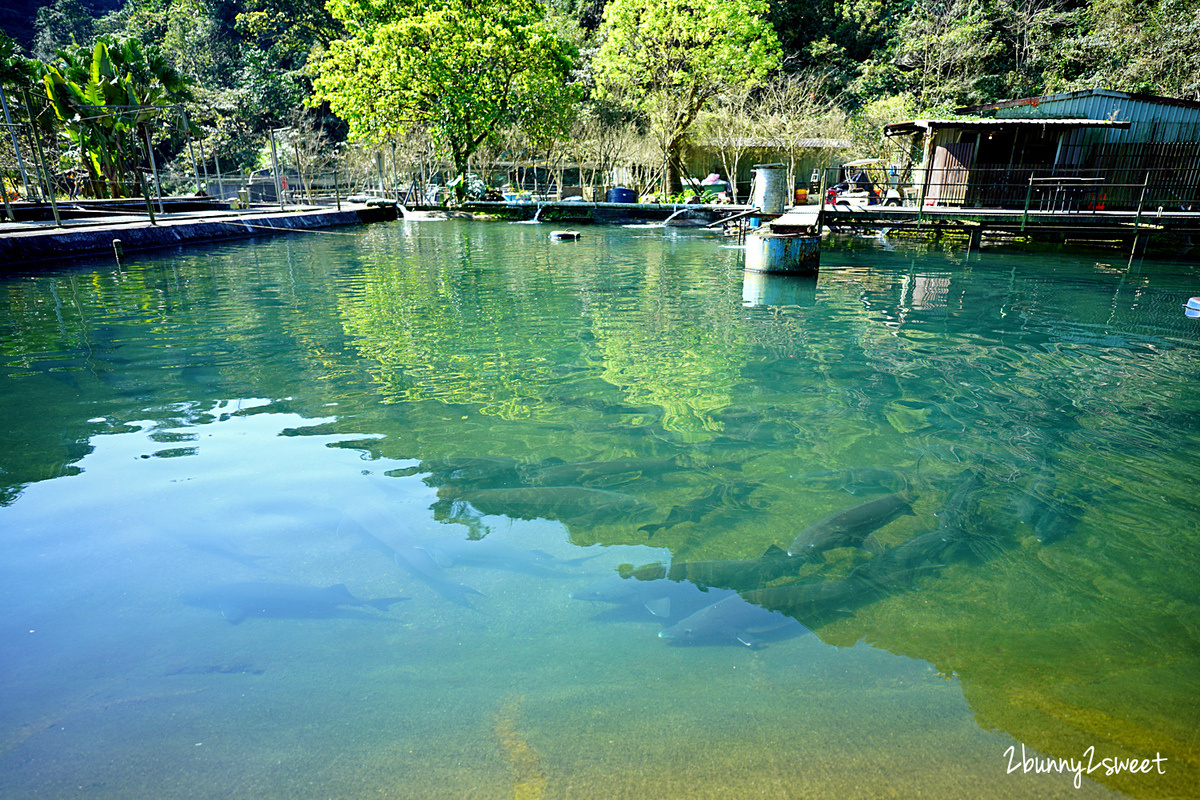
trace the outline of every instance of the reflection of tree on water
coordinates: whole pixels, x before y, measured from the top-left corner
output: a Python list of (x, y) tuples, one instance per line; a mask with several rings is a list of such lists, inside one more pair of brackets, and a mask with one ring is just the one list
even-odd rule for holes
[[(535, 252), (526, 271), (482, 270), (467, 256), (459, 266), (432, 268), (431, 252), (415, 253), (410, 276), (370, 275), (374, 318), (353, 293), (341, 298), (343, 323), (362, 356), (379, 361), (377, 388), (389, 402), (418, 397), (464, 405), (446, 417), (482, 410), (499, 421), (469, 442), (473, 428), (440, 421), (393, 434), (395, 457), (468, 452), (497, 453), (499, 464), (450, 467), (426, 460), (442, 520), (476, 513), (466, 494), (502, 489), (582, 486), (648, 500), (659, 508), (630, 524), (603, 524), (586, 509), (484, 495), (494, 511), (570, 518), (571, 537), (580, 543), (651, 544), (671, 548), (676, 564), (763, 553), (772, 540), (783, 546), (803, 525), (851, 503), (904, 489), (904, 479), (876, 465), (899, 464), (921, 490), (920, 531), (908, 517), (880, 530), (881, 557), (846, 547), (766, 583), (733, 584), (766, 607), (787, 609), (827, 641), (847, 645), (862, 640), (933, 663), (947, 675), (957, 674), (983, 725), (1004, 730), (1046, 752), (1069, 756), (1096, 742), (1173, 741), (1181, 757), (1196, 750), (1179, 720), (1194, 719), (1195, 618), (1193, 534), (1155, 509), (1191, 507), (1180, 477), (1191, 469), (1162, 445), (1163, 430), (1193, 439), (1197, 430), (1185, 386), (1171, 376), (1192, 376), (1192, 349), (1166, 339), (1145, 315), (1144, 276), (1123, 276), (1110, 304), (1088, 305), (1098, 287), (1092, 270), (1073, 283), (1027, 276), (976, 283), (964, 264), (920, 262), (889, 266), (872, 250), (869, 267), (848, 266), (820, 285), (813, 307), (746, 309), (699, 273), (545, 271)], [(981, 509), (964, 524), (969, 534), (946, 541), (943, 511), (963, 469), (986, 470), (987, 484), (971, 494)], [(670, 461), (664, 472), (594, 467), (622, 456)], [(968, 265), (977, 274), (992, 269), (986, 261)]]

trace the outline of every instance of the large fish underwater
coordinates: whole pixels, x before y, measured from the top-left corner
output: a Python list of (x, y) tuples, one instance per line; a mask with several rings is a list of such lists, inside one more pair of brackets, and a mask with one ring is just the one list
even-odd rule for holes
[(377, 619), (381, 618), (359, 609), (366, 607), (385, 612), (394, 604), (408, 598), (400, 597), (360, 599), (351, 594), (344, 584), (323, 587), (265, 582), (223, 584), (187, 595), (183, 599), (186, 604), (218, 611), (232, 624), (238, 624), (249, 617), (285, 619), (319, 619), (334, 618)]
[(775, 641), (802, 635), (809, 632), (807, 628), (795, 619), (780, 612), (766, 609), (735, 594), (724, 598), (694, 613), (659, 632), (658, 636), (675, 644), (728, 644), (735, 643), (750, 647), (758, 647), (765, 641)]
[(569, 595), (572, 599), (585, 601), (609, 603), (643, 610), (663, 622), (681, 619), (718, 600), (734, 594), (731, 590), (712, 588), (703, 588), (689, 581), (682, 581), (663, 578), (645, 580), (613, 574)]
[(819, 559), (825, 550), (843, 547), (858, 547), (878, 553), (881, 549), (871, 536), (873, 532), (902, 515), (914, 515), (907, 493), (897, 493), (862, 503), (856, 506), (836, 512), (805, 528), (793, 541), (787, 551), (788, 555), (810, 561)]
[(446, 575), (429, 553), (407, 542), (400, 547), (394, 547), (370, 531), (375, 530), (393, 535), (397, 525), (395, 520), (383, 507), (368, 503), (357, 507), (345, 509), (339, 528), (340, 532), (356, 535), (365, 547), (379, 552), (411, 576), (423, 583), (447, 600), (468, 608), (475, 608), (468, 599), (473, 595), (482, 596), (482, 592), (464, 583), (455, 581)]
[(655, 504), (632, 495), (605, 490), (573, 486), (546, 486), (540, 487), (506, 488), (487, 489), (463, 494), (459, 499), (466, 501), (483, 514), (505, 516), (516, 519), (553, 519), (568, 523), (592, 524), (618, 522), (648, 515), (656, 509)]
[(454, 535), (422, 540), (413, 547), (428, 554), (439, 567), (445, 569), (462, 565), (549, 577), (567, 575), (560, 567), (581, 563), (601, 555), (599, 552), (573, 559), (559, 559), (540, 550), (524, 549), (489, 536), (478, 539), (467, 539)]
[(689, 581), (703, 587), (714, 586), (738, 590), (756, 589), (782, 577), (796, 574), (805, 561), (791, 557), (776, 545), (772, 545), (759, 558), (691, 561), (674, 561), (668, 567), (661, 564), (651, 564), (632, 569), (630, 577), (644, 581), (665, 578), (675, 581)]

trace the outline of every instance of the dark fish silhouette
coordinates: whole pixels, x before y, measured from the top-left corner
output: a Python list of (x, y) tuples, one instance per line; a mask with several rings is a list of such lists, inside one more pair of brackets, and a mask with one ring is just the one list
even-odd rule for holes
[(367, 503), (345, 511), (339, 530), (349, 529), (369, 548), (381, 553), (411, 576), (424, 583), (437, 593), (450, 601), (468, 608), (473, 608), (468, 599), (470, 595), (483, 595), (479, 591), (463, 583), (454, 581), (445, 575), (428, 553), (408, 544), (401, 549), (393, 547), (369, 531), (368, 527), (378, 530), (394, 527), (383, 510)]
[(474, 457), (454, 457), (422, 461), (418, 466), (395, 471), (388, 474), (400, 476), (428, 473), (424, 478), (425, 483), (431, 486), (447, 486), (463, 491), (504, 486), (517, 486), (522, 484), (521, 463), (511, 459), (484, 456)]
[(725, 598), (698, 611), (659, 632), (659, 637), (680, 644), (721, 643), (737, 643), (754, 648), (767, 638), (773, 639), (802, 635), (809, 630), (793, 618), (777, 611), (768, 610), (737, 595)]
[(734, 594), (731, 590), (712, 588), (705, 589), (687, 581), (680, 581), (663, 578), (652, 580), (641, 580), (631, 577), (626, 578), (613, 574), (581, 590), (570, 593), (572, 599), (596, 602), (603, 602), (642, 608), (653, 616), (665, 621), (681, 619), (718, 600)]
[(854, 575), (839, 579), (814, 583), (793, 584), (759, 589), (740, 593), (743, 598), (752, 603), (809, 622), (829, 617), (846, 611), (872, 598), (874, 594), (871, 584)]
[(939, 529), (961, 531), (966, 529), (974, 508), (974, 496), (983, 484), (983, 475), (981, 471), (975, 470), (967, 470), (960, 474), (960, 479), (955, 489), (951, 494), (942, 510), (938, 513)]
[(548, 461), (524, 467), (522, 473), (527, 483), (533, 485), (558, 486), (607, 482), (626, 475), (630, 479), (638, 477), (656, 477), (670, 472), (691, 470), (682, 455), (665, 459), (626, 459), (607, 461), (576, 462)]
[(747, 508), (745, 500), (762, 484), (754, 482), (745, 482), (734, 484), (718, 483), (706, 494), (681, 505), (674, 506), (662, 522), (644, 525), (639, 528), (650, 538), (661, 530), (668, 529), (687, 522), (698, 522), (711, 515), (723, 510)]
[(231, 542), (216, 539), (197, 536), (184, 536), (177, 539), (183, 544), (194, 551), (224, 559), (240, 564), (250, 569), (259, 570), (264, 569), (258, 562), (267, 557), (248, 554)]
[(802, 558), (808, 561), (815, 560), (826, 550), (843, 547), (861, 547), (865, 549), (879, 551), (876, 543), (867, 540), (874, 531), (902, 515), (914, 515), (906, 493), (897, 493), (869, 501), (832, 514), (803, 530), (793, 541), (788, 549), (788, 555)]
[(189, 605), (217, 610), (234, 625), (249, 617), (300, 619), (329, 618), (337, 617), (367, 619), (379, 618), (353, 609), (366, 606), (385, 612), (391, 605), (408, 598), (396, 597), (365, 600), (354, 597), (344, 584), (325, 587), (316, 587), (289, 584), (252, 582), (225, 584), (185, 596), (184, 601)]
[(571, 486), (532, 487), (487, 489), (464, 494), (461, 498), (483, 513), (521, 519), (555, 519), (567, 523), (591, 524), (622, 521), (647, 515), (657, 508), (654, 504), (632, 495), (599, 489)]
[(645, 581), (663, 578), (675, 581), (689, 581), (700, 586), (715, 586), (737, 590), (758, 588), (779, 578), (795, 574), (804, 561), (789, 557), (779, 546), (773, 545), (760, 557), (755, 559), (714, 560), (674, 562), (669, 566), (653, 564), (633, 569), (630, 574), (632, 578)]
[(1084, 508), (1071, 500), (1079, 500), (1089, 504), (1093, 501), (1096, 495), (1089, 492), (1086, 496), (1076, 493), (1057, 494), (1057, 483), (1044, 475), (1040, 475), (1032, 483), (1027, 491), (1017, 502), (1018, 519), (1032, 529), (1038, 541), (1043, 544), (1051, 544), (1074, 532), (1085, 512)]
[(804, 473), (796, 477), (804, 484), (832, 491), (840, 489), (855, 495), (897, 491), (907, 487), (907, 480), (899, 470), (871, 467), (855, 467), (838, 470), (823, 470)]
[(414, 548), (426, 552), (440, 568), (448, 568), (458, 565), (464, 565), (544, 576), (560, 576), (565, 574), (559, 567), (583, 562), (598, 556), (599, 552), (578, 558), (562, 560), (542, 551), (523, 549), (491, 537), (476, 539), (464, 539), (455, 535), (420, 541)]
[(948, 550), (957, 544), (962, 538), (958, 532), (940, 528), (916, 536), (899, 545), (888, 549), (858, 567), (851, 573), (879, 585), (893, 585), (903, 575), (912, 570), (936, 564), (940, 564)]

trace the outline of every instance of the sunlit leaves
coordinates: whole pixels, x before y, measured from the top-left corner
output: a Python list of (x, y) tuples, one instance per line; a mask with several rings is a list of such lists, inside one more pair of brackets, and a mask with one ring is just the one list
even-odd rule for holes
[(574, 47), (556, 35), (544, 16), (544, 8), (534, 0), (472, 2), (452, 0), (401, 8), (385, 2), (338, 0), (329, 7), (353, 35), (331, 44), (315, 85), (315, 98), (329, 102), (334, 112), (349, 122), (352, 137), (368, 141), (384, 141), (399, 137), (415, 127), (424, 127), (461, 172), (471, 154), (487, 139), (505, 126), (518, 126), (535, 135), (559, 128), (575, 97), (566, 84), (575, 55)]

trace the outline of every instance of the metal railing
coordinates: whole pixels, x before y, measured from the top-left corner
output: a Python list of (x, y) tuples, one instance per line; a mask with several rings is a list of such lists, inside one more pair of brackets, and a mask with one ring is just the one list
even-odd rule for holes
[[(1075, 214), (1113, 212), (1134, 212), (1143, 209), (1200, 213), (1200, 156), (1194, 164), (1144, 168), (1121, 167), (1115, 169), (987, 166), (915, 169), (912, 181), (899, 185), (904, 205), (920, 206), (924, 209), (949, 208), (1053, 212)], [(836, 167), (827, 173), (827, 185), (836, 185)], [(882, 194), (890, 187), (876, 185)]]

